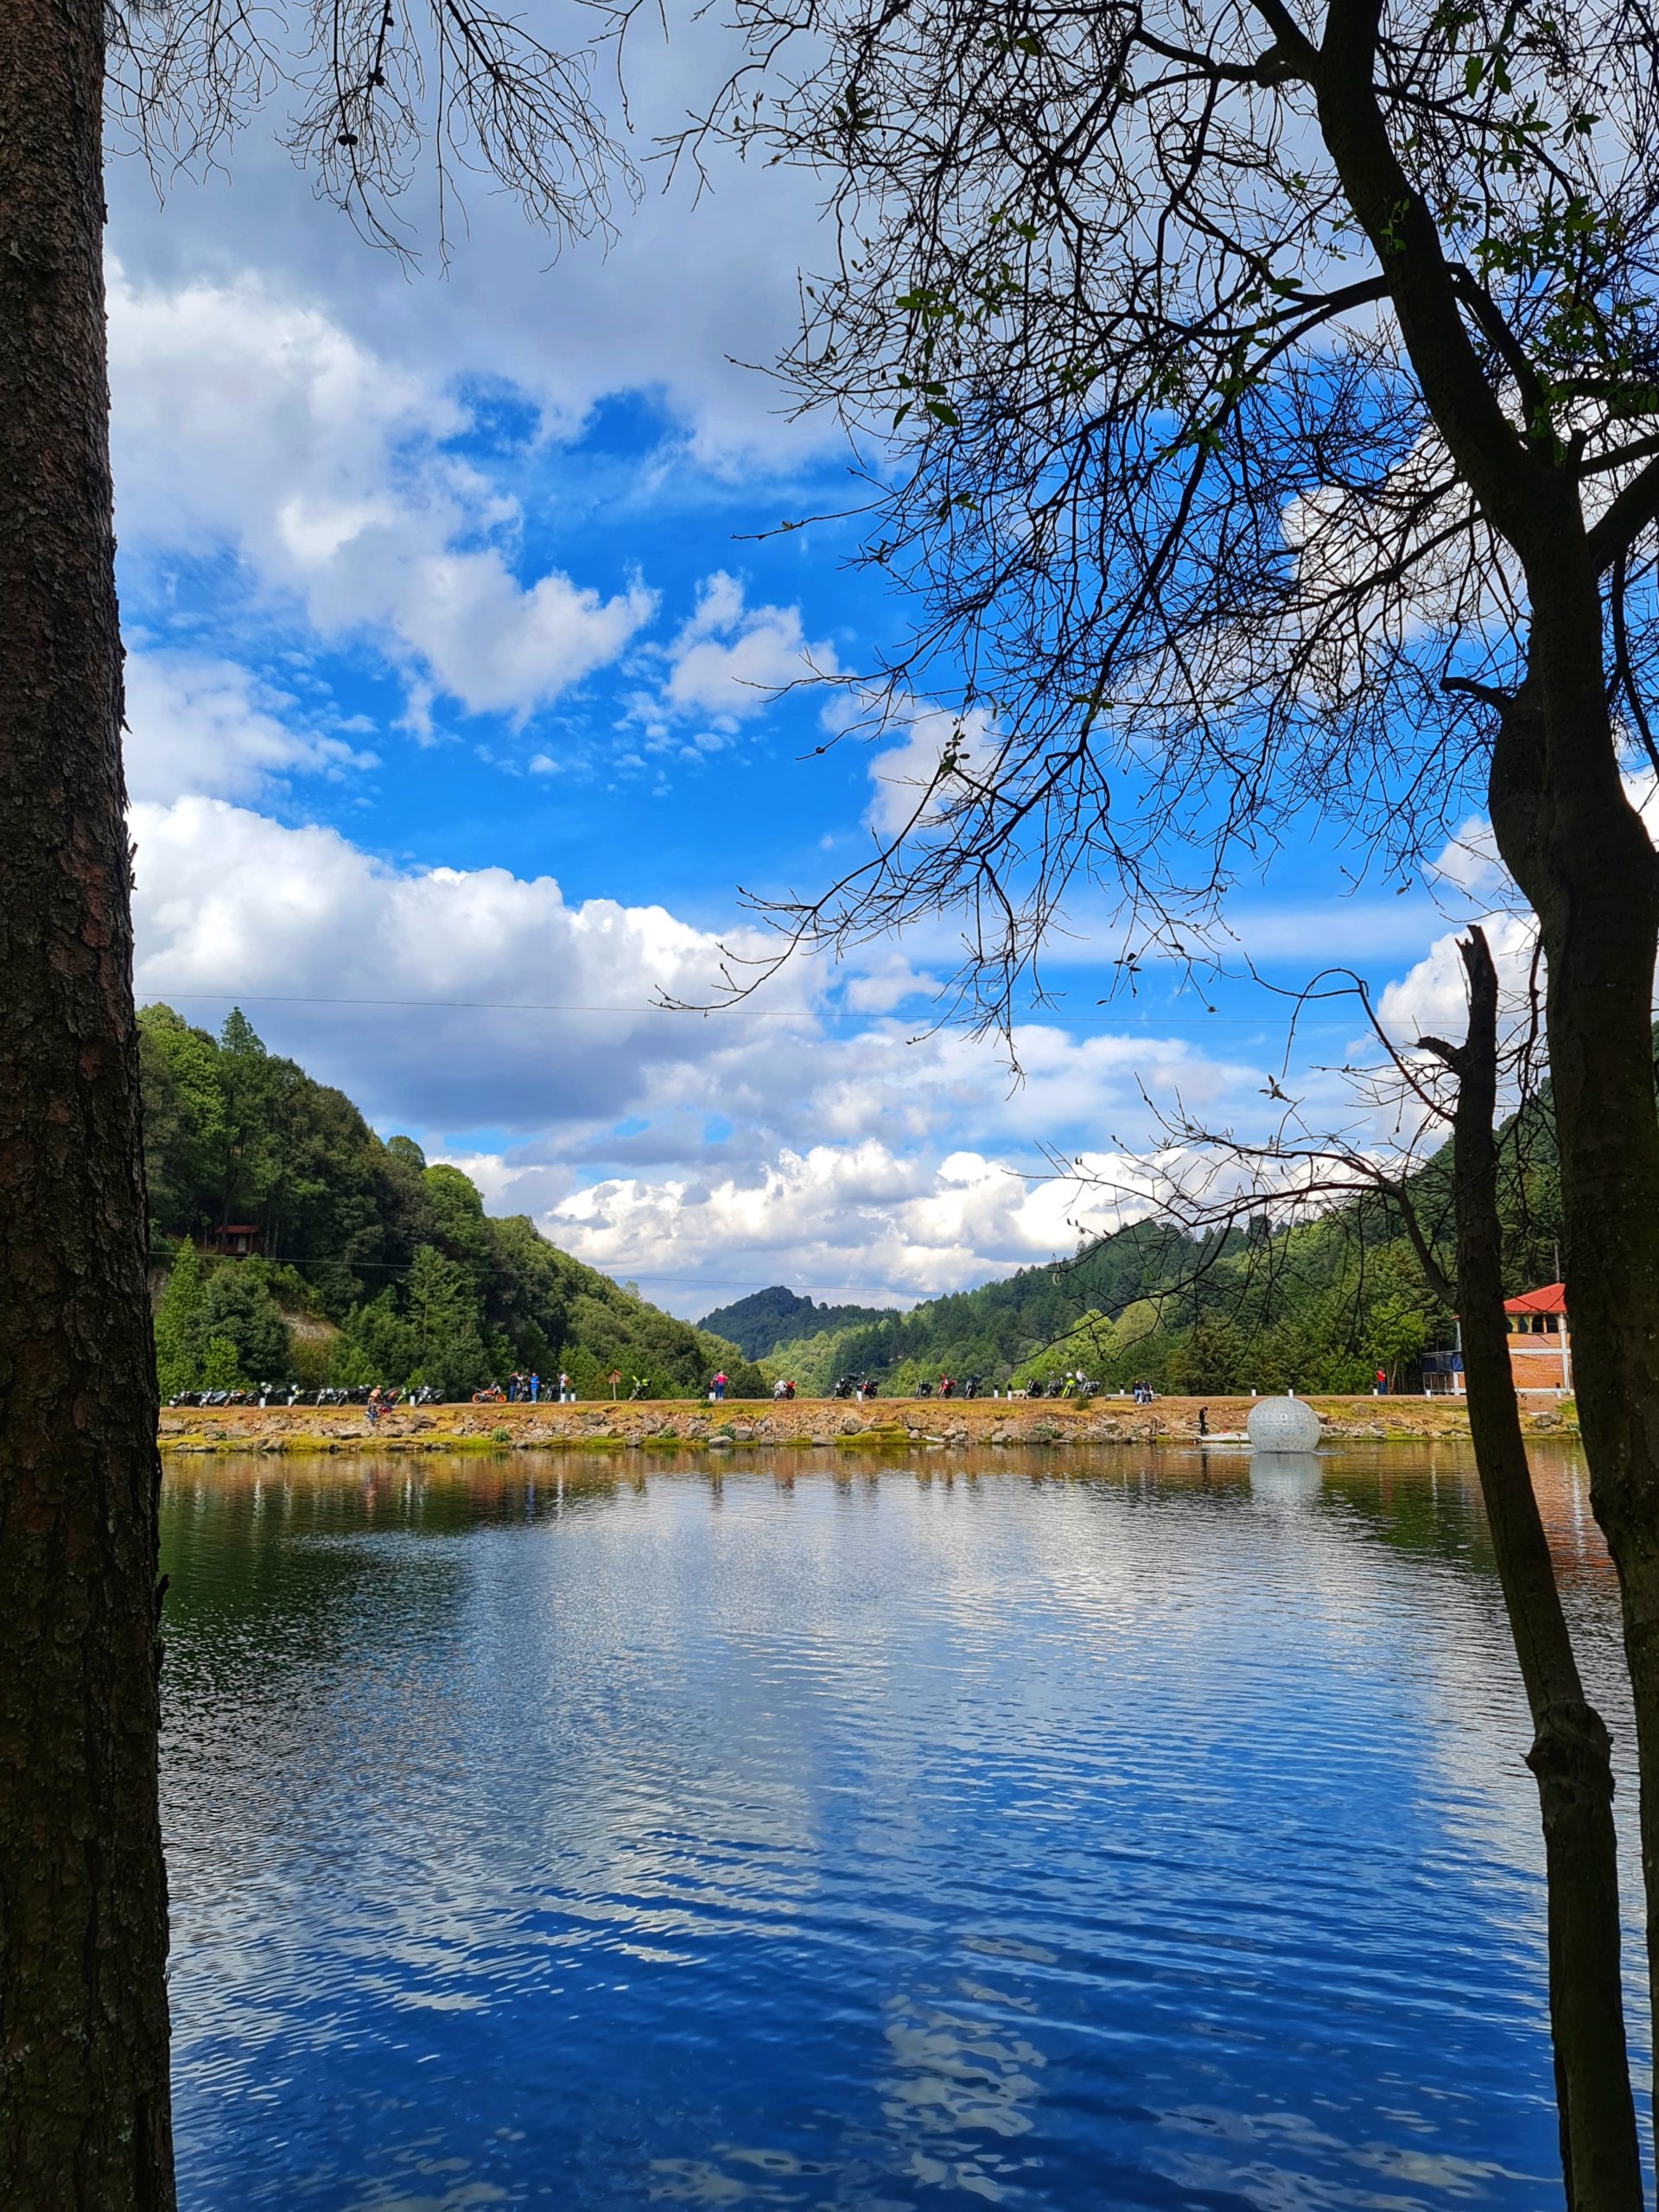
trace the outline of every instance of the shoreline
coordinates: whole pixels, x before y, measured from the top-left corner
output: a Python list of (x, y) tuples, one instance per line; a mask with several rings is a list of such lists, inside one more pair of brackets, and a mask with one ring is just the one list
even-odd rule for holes
[[(1209, 1443), (1243, 1443), (1249, 1397), (1167, 1397), (1146, 1406), (1104, 1395), (1086, 1405), (1066, 1401), (880, 1399), (861, 1407), (850, 1401), (677, 1401), (441, 1406), (392, 1411), (372, 1428), (360, 1407), (163, 1408), (157, 1440), (163, 1454), (184, 1456), (243, 1452), (304, 1454), (638, 1449), (718, 1451), (740, 1446), (870, 1449), (944, 1446), (1197, 1443), (1198, 1410), (1207, 1408)], [(1466, 1402), (1457, 1399), (1313, 1396), (1304, 1399), (1319, 1414), (1326, 1440), (1418, 1441), (1469, 1438)], [(1522, 1424), (1526, 1433), (1576, 1440), (1579, 1432), (1575, 1402), (1540, 1395), (1522, 1401)]]

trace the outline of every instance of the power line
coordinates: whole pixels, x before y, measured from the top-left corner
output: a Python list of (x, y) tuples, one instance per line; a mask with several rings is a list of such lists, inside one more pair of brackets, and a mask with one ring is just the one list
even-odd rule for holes
[[(143, 985), (139, 995), (215, 1001), (228, 1000), (256, 1004), (304, 1005), (425, 1010), (495, 1011), (626, 1015), (718, 1012), (725, 1009), (690, 1008), (651, 1002), (619, 1005), (513, 1001), (442, 1001), (376, 997), (350, 997), (315, 995), (282, 995), (240, 990), (174, 990), (164, 985)], [(821, 1019), (810, 1009), (748, 1009), (748, 1013), (771, 1019)]]
[[(622, 1288), (629, 1282), (672, 1284), (712, 1289), (750, 1289), (753, 1278), (721, 1279), (696, 1274), (677, 1274), (650, 1271), (631, 1271), (614, 1275), (560, 1245), (551, 1249), (579, 1267)], [(338, 1255), (306, 1255), (262, 1254), (253, 1255), (270, 1266), (322, 1268), (340, 1267), (353, 1274), (380, 1272), (406, 1274), (412, 1271), (410, 1262), (378, 1262)], [(799, 1293), (842, 1294), (868, 1292), (868, 1286), (855, 1284), (826, 1285), (806, 1283), (793, 1287)], [(168, 1258), (176, 1241), (165, 1241), (150, 1249), (150, 1263), (160, 1266)], [(918, 1302), (928, 1302), (952, 1294), (941, 1292), (912, 1293)], [(893, 1307), (879, 1310), (897, 1314), (906, 1309)]]
[[(615, 1275), (558, 1245), (552, 1248), (586, 1270), (621, 1288), (630, 1282), (681, 1285), (709, 1289), (734, 1289), (752, 1292), (753, 1278), (724, 1279), (646, 1272), (629, 1272)], [(300, 1255), (261, 1254), (255, 1255), (270, 1266), (299, 1268), (342, 1268), (351, 1274), (385, 1272), (405, 1275), (413, 1271), (409, 1262), (378, 1262), (335, 1255)], [(843, 1294), (843, 1302), (855, 1302), (844, 1294), (868, 1291), (868, 1286), (848, 1284), (826, 1286), (806, 1283), (793, 1287), (799, 1293)], [(168, 1258), (173, 1247), (166, 1243), (150, 1251), (151, 1264), (161, 1265)], [(950, 1293), (931, 1292), (913, 1294), (918, 1302), (930, 1302)], [(906, 1308), (883, 1307), (881, 1313), (900, 1313)]]
[[(696, 1275), (679, 1275), (643, 1272), (607, 1278), (620, 1284), (632, 1281), (691, 1285), (709, 1288), (742, 1288), (754, 1279), (718, 1279)], [(868, 1286), (842, 1284), (828, 1286), (804, 1283), (792, 1287), (798, 1293), (855, 1293), (868, 1289)], [(951, 1294), (941, 1292), (913, 1293), (918, 1302), (931, 1302)], [(897, 1307), (879, 1308), (884, 1313), (899, 1314), (906, 1309)], [(588, 1261), (581, 1262), (596, 1273), (603, 1273)]]
[[(162, 984), (140, 986), (140, 997), (203, 1001), (405, 1010), (509, 1012), (519, 1014), (626, 1016), (699, 1014), (704, 1018), (736, 1008), (691, 1008), (655, 1003), (622, 1004), (419, 1000), (381, 997), (351, 997), (316, 995), (282, 995), (241, 990), (176, 990)], [(745, 1006), (742, 1010), (748, 1019), (817, 1021), (870, 1020), (873, 1011), (845, 1008), (763, 1008)], [(1274, 1016), (1168, 1015), (1145, 1010), (1139, 1020), (1165, 1027), (1182, 1026), (1266, 1027), (1273, 1026)], [(1018, 1019), (1035, 1026), (1124, 1025), (1128, 1016), (1108, 1010), (1072, 1013), (1032, 1010)], [(1300, 1020), (1299, 1029), (1351, 1027), (1351, 1016)]]

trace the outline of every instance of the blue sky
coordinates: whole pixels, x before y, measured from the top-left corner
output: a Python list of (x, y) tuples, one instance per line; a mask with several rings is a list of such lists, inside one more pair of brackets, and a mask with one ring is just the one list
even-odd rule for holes
[[(948, 930), (786, 971), (741, 1010), (705, 1019), (651, 1010), (657, 996), (706, 997), (749, 889), (817, 888), (857, 853), (943, 732), (925, 715), (909, 744), (823, 746), (825, 698), (799, 679), (866, 667), (903, 635), (905, 608), (849, 565), (851, 531), (828, 524), (772, 536), (779, 520), (843, 503), (847, 457), (830, 425), (788, 423), (777, 386), (737, 362), (772, 359), (791, 335), (797, 270), (817, 251), (812, 202), (800, 179), (732, 169), (702, 205), (652, 192), (612, 244), (551, 251), (504, 200), (476, 187), (448, 276), (411, 271), (365, 247), (256, 129), (226, 173), (178, 183), (161, 206), (137, 163), (116, 163), (110, 242), (111, 368), (137, 876), (140, 989), (213, 1027), (239, 1001), (269, 1043), (350, 1092), (385, 1133), (402, 1128), (475, 1174), (493, 1210), (531, 1211), (554, 1240), (684, 1313), (769, 1282), (906, 1303), (1070, 1249), (1076, 1194), (1033, 1178), (1045, 1142), (1109, 1160), (1147, 1138), (1143, 1090), (1248, 1124), (1282, 1052), (1282, 1007), (1266, 990), (1224, 978), (1201, 997), (1172, 969), (1113, 1002), (1102, 915), (1079, 907), (1049, 969), (1058, 1001), (1021, 1027), (1017, 1086), (994, 1045), (931, 1027), (936, 982), (954, 963)], [(1230, 912), (1259, 969), (1289, 988), (1332, 960), (1359, 966), (1400, 1025), (1457, 1017), (1449, 936), (1459, 883), (1346, 886), (1357, 858), (1313, 823)], [(679, 92), (660, 67), (636, 87), (644, 125)], [(1311, 1055), (1335, 1059), (1356, 1025), (1337, 1014)]]

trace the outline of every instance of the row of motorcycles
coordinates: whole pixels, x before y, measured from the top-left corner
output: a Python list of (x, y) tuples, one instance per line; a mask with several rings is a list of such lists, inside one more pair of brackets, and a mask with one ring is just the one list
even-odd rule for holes
[[(916, 1384), (913, 1395), (922, 1398), (938, 1396), (943, 1400), (959, 1395), (969, 1399), (980, 1396), (984, 1389), (983, 1378), (976, 1376), (960, 1379), (941, 1376), (937, 1385), (925, 1382)], [(835, 1398), (844, 1400), (857, 1395), (868, 1400), (880, 1395), (880, 1384), (874, 1379), (841, 1376), (834, 1382), (832, 1393)]]
[[(269, 1405), (366, 1406), (374, 1389), (372, 1385), (327, 1386), (309, 1393), (295, 1382), (245, 1388), (193, 1390), (174, 1394), (166, 1402), (172, 1408), (265, 1407)], [(1102, 1386), (1076, 1375), (1029, 1382), (1024, 1394), (1030, 1399), (1084, 1397), (1096, 1394)], [(984, 1378), (974, 1376), (958, 1379), (942, 1376), (937, 1384), (923, 1382), (915, 1385), (915, 1396), (975, 1399), (983, 1395)], [(437, 1405), (447, 1402), (435, 1387), (423, 1384), (412, 1391), (379, 1389), (377, 1401), (383, 1410)], [(843, 1376), (834, 1382), (832, 1394), (836, 1400), (875, 1399), (881, 1392), (876, 1379)], [(474, 1403), (503, 1397), (504, 1393), (493, 1386), (490, 1391), (475, 1394)], [(629, 1398), (641, 1398), (646, 1387), (645, 1381), (636, 1378)], [(789, 1383), (775, 1395), (792, 1400), (795, 1387)]]
[[(174, 1394), (166, 1402), (172, 1408), (205, 1408), (314, 1405), (321, 1407), (366, 1406), (377, 1387), (372, 1385), (326, 1386), (313, 1392), (303, 1390), (296, 1382), (244, 1388), (188, 1390)], [(431, 1385), (423, 1385), (410, 1391), (379, 1389), (377, 1401), (384, 1410), (397, 1407), (425, 1407), (446, 1402), (442, 1393)]]
[[(1030, 1399), (1087, 1397), (1098, 1394), (1102, 1385), (1078, 1374), (1032, 1381), (1026, 1387), (1024, 1395)], [(918, 1398), (975, 1399), (983, 1395), (986, 1385), (983, 1376), (971, 1376), (958, 1379), (942, 1376), (937, 1384), (922, 1381), (914, 1386), (913, 1395)], [(843, 1400), (858, 1395), (867, 1400), (880, 1395), (880, 1386), (874, 1379), (841, 1376), (833, 1384), (833, 1396)]]

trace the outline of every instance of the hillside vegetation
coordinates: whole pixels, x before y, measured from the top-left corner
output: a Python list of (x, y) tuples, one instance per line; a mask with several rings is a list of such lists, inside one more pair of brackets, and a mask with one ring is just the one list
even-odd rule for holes
[[(693, 1396), (724, 1366), (736, 1396), (757, 1394), (784, 1376), (809, 1395), (827, 1391), (839, 1376), (874, 1376), (899, 1395), (944, 1374), (1004, 1386), (1079, 1368), (1110, 1389), (1145, 1379), (1162, 1391), (1363, 1390), (1382, 1366), (1395, 1388), (1414, 1386), (1422, 1350), (1450, 1340), (1450, 1319), (1434, 1300), (1394, 1206), (1372, 1198), (1275, 1230), (1263, 1219), (1199, 1243), (1155, 1220), (1135, 1224), (1070, 1258), (899, 1312), (821, 1304), (776, 1285), (721, 1309), (696, 1326), (671, 1317), (548, 1243), (526, 1217), (489, 1217), (472, 1181), (403, 1135), (381, 1141), (350, 1100), (266, 1049), (239, 1012), (214, 1037), (160, 1004), (140, 1015), (152, 1246), (159, 1287), (156, 1348), (164, 1396), (181, 1389), (295, 1378), (304, 1383), (426, 1382), (458, 1397), (516, 1369), (570, 1372), (581, 1396), (609, 1398), (608, 1374), (645, 1378), (652, 1396)], [(1510, 1130), (1505, 1198), (1510, 1289), (1553, 1279), (1560, 1201), (1547, 1093)], [(1449, 1207), (1444, 1158), (1421, 1168), (1410, 1185), (1431, 1235), (1443, 1231)], [(217, 1262), (198, 1250), (226, 1222), (257, 1226), (260, 1257)]]
[[(296, 1378), (307, 1385), (425, 1382), (459, 1398), (518, 1368), (550, 1377), (567, 1369), (581, 1396), (610, 1397), (609, 1373), (646, 1379), (652, 1397), (699, 1395), (716, 1368), (728, 1370), (735, 1395), (759, 1392), (763, 1380), (731, 1343), (667, 1315), (550, 1243), (526, 1217), (489, 1217), (471, 1179), (451, 1165), (428, 1164), (419, 1145), (404, 1135), (383, 1142), (344, 1093), (317, 1083), (293, 1061), (268, 1052), (243, 1014), (233, 1011), (217, 1038), (158, 1003), (139, 1015), (152, 1255), (158, 1281), (157, 1362), (163, 1397), (182, 1389)], [(259, 1256), (217, 1262), (197, 1250), (224, 1224), (250, 1224), (259, 1230)]]
[[(1275, 1230), (1265, 1218), (1198, 1242), (1156, 1220), (1133, 1224), (1067, 1259), (894, 1313), (805, 1331), (762, 1359), (766, 1374), (791, 1376), (804, 1392), (823, 1391), (840, 1376), (875, 1376), (895, 1395), (944, 1375), (1016, 1385), (1079, 1368), (1111, 1389), (1144, 1379), (1162, 1392), (1224, 1394), (1256, 1389), (1341, 1393), (1370, 1389), (1380, 1367), (1394, 1389), (1418, 1387), (1422, 1351), (1452, 1341), (1452, 1319), (1430, 1291), (1395, 1205), (1370, 1197)], [(1512, 1293), (1554, 1279), (1560, 1211), (1548, 1094), (1505, 1131), (1506, 1287)], [(1444, 1154), (1426, 1164), (1406, 1185), (1438, 1253), (1450, 1268), (1448, 1162)]]
[(889, 1317), (888, 1309), (854, 1305), (821, 1305), (784, 1287), (775, 1285), (705, 1315), (697, 1325), (736, 1344), (750, 1359), (758, 1359), (782, 1345), (804, 1338), (883, 1321)]

